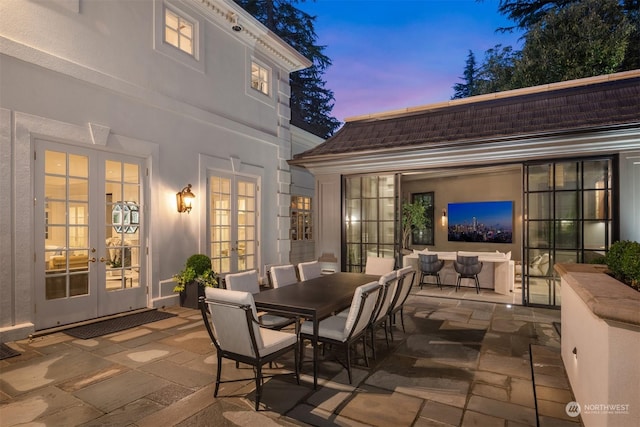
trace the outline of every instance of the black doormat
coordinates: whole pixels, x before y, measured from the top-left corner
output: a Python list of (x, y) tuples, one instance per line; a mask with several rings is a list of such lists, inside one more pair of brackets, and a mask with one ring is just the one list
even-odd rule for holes
[(70, 336), (82, 339), (88, 339), (97, 337), (128, 329), (145, 324), (165, 319), (176, 316), (176, 314), (154, 310), (150, 310), (139, 313), (123, 316), (86, 325), (75, 327), (63, 331)]
[(3, 343), (0, 343), (0, 360), (2, 360), (16, 356), (19, 356), (21, 353), (15, 350)]

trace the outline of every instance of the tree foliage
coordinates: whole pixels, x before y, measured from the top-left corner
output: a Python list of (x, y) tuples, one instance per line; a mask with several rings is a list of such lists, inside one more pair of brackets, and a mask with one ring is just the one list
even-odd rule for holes
[(234, 1), (272, 31), (313, 63), (311, 67), (290, 74), (291, 95), (290, 102), (292, 124), (323, 138), (331, 136), (340, 125), (339, 121), (331, 115), (335, 100), (333, 92), (325, 87), (326, 82), (322, 79), (324, 72), (331, 64), (331, 60), (323, 53), (325, 46), (317, 45), (317, 37), (314, 27), (314, 22), (316, 18), (296, 8), (294, 4), (305, 0), (236, 0)]
[(477, 90), (476, 88), (477, 84), (476, 80), (478, 71), (477, 68), (475, 56), (470, 49), (466, 62), (463, 79), (465, 83), (456, 83), (454, 86), (454, 94), (452, 99), (458, 99), (473, 96), (477, 94)]
[[(509, 31), (517, 28), (525, 31), (523, 49), (519, 51), (499, 45), (485, 52), (484, 62), (478, 66), (474, 77), (476, 94), (489, 93), (623, 71), (640, 68), (640, 0), (500, 0), (499, 11), (516, 23), (513, 27), (497, 29), (501, 31)], [(457, 84), (453, 91), (458, 95)]]
[(514, 85), (524, 87), (579, 78), (613, 73), (620, 70), (625, 56), (632, 28), (616, 0), (587, 0), (569, 5), (563, 8), (555, 7), (550, 9), (543, 18), (533, 25), (525, 36), (525, 42), (521, 58), (516, 65), (514, 73)]

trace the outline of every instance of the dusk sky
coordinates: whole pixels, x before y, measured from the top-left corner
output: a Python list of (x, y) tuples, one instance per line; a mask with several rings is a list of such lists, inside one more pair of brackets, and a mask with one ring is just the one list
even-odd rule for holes
[(478, 63), (482, 62), (485, 51), (499, 44), (520, 49), (519, 33), (497, 33), (497, 28), (513, 24), (497, 12), (498, 0), (486, 0), (480, 3), (473, 0), (351, 0), (307, 0), (297, 4), (298, 8), (316, 17), (315, 28), (319, 44), (326, 46), (325, 53), (333, 62), (324, 75), (327, 88), (334, 92), (335, 104), (332, 115), (342, 122), (349, 117), (447, 101), (453, 96), (453, 84), (460, 83), (469, 50), (473, 51)]

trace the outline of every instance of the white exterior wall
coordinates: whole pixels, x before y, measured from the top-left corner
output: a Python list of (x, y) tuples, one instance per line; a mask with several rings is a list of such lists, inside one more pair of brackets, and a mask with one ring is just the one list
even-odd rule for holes
[[(31, 172), (35, 138), (142, 158), (149, 172), (143, 196), (146, 204), (149, 306), (172, 305), (178, 303), (169, 278), (182, 268), (187, 255), (198, 252), (207, 253), (207, 172), (216, 171), (251, 176), (258, 180), (261, 195), (259, 265), (281, 262), (289, 257), (288, 215), (291, 175), (287, 161), (291, 155), (291, 134), (289, 122), (289, 72), (309, 66), (308, 61), (274, 36), (230, 0), (210, 0), (212, 7), (204, 6), (200, 0), (167, 1), (198, 21), (200, 50), (198, 62), (170, 46), (159, 45), (155, 35), (162, 22), (162, 0), (103, 1), (57, 0), (34, 2), (3, 0), (0, 4), (0, 199), (0, 340), (5, 341), (24, 337), (33, 331), (34, 258), (33, 235), (33, 177)], [(272, 69), (272, 97), (264, 96), (250, 87), (249, 74), (252, 57)], [(190, 182), (197, 197), (191, 214), (176, 213), (175, 194)], [(238, 33), (231, 31), (227, 13), (237, 14), (245, 30)]]
[(640, 371), (634, 361), (640, 352), (640, 330), (637, 326), (604, 320), (596, 316), (563, 276), (561, 280), (561, 294), (562, 302), (561, 319), (562, 329), (561, 352), (565, 368), (577, 401), (581, 407), (581, 417), (586, 427), (606, 426), (625, 427), (637, 426), (640, 421), (640, 408), (637, 403), (640, 390)]

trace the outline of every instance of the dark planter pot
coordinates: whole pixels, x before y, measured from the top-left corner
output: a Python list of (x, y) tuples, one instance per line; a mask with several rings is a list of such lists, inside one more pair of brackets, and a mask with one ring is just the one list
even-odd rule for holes
[(199, 297), (204, 295), (204, 286), (200, 285), (194, 281), (190, 283), (186, 284), (184, 291), (180, 292), (180, 305), (187, 308), (198, 309), (199, 307)]

